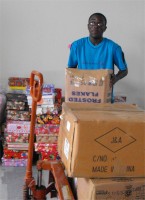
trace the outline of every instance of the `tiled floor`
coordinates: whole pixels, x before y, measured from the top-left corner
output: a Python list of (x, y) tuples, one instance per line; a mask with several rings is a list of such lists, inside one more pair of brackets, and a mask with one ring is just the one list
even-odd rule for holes
[[(25, 167), (5, 167), (0, 165), (0, 200), (23, 200), (23, 186), (25, 182), (24, 180), (26, 169)], [(49, 172), (47, 171), (43, 171), (42, 182), (43, 185), (48, 186), (48, 178)], [(33, 166), (33, 171), (32, 169), (34, 179), (37, 181), (37, 171), (36, 166)], [(51, 198), (54, 200), (54, 199), (57, 200), (57, 198)], [(47, 199), (50, 199), (48, 195)]]

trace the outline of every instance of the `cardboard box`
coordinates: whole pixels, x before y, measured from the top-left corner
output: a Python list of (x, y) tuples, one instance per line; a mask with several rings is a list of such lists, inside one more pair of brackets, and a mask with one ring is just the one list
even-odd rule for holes
[(68, 102), (74, 102), (79, 103), (77, 102), (86, 103), (106, 103), (111, 102), (112, 90), (112, 88), (110, 86), (110, 77), (113, 71), (111, 70), (82, 70), (71, 68), (66, 68), (65, 75), (65, 101)]
[(145, 199), (145, 178), (123, 178), (117, 179), (119, 178), (109, 179), (90, 179), (78, 178), (77, 181), (77, 192), (78, 200), (138, 200), (136, 199), (141, 200)]
[(68, 176), (73, 177), (83, 177), (88, 178), (105, 177), (141, 177), (145, 176), (145, 112), (136, 106), (127, 104), (110, 104), (68, 103), (62, 103), (62, 113), (60, 125), (60, 130), (58, 138), (58, 151), (63, 163), (64, 163)]

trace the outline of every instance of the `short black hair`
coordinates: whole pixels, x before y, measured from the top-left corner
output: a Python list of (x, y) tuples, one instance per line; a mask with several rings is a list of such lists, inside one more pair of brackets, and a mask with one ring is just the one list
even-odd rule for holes
[(89, 22), (90, 20), (93, 16), (99, 16), (103, 18), (105, 22), (105, 26), (107, 24), (107, 20), (105, 16), (101, 13), (93, 13), (89, 18)]

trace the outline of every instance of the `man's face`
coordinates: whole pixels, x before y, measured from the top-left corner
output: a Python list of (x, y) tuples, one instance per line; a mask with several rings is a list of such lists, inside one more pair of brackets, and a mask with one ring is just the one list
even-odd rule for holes
[(102, 38), (103, 34), (107, 27), (106, 26), (104, 18), (100, 16), (94, 16), (96, 15), (92, 16), (89, 20), (88, 25), (88, 29), (90, 34), (90, 38), (91, 37), (95, 39), (97, 39)]

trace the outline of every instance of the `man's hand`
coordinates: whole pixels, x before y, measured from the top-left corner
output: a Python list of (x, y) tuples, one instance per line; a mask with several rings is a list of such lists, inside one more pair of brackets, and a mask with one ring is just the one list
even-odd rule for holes
[(119, 71), (116, 75), (114, 74), (111, 75), (110, 83), (110, 87), (113, 87), (114, 84), (121, 79), (125, 77), (128, 73), (128, 69), (121, 71)]

